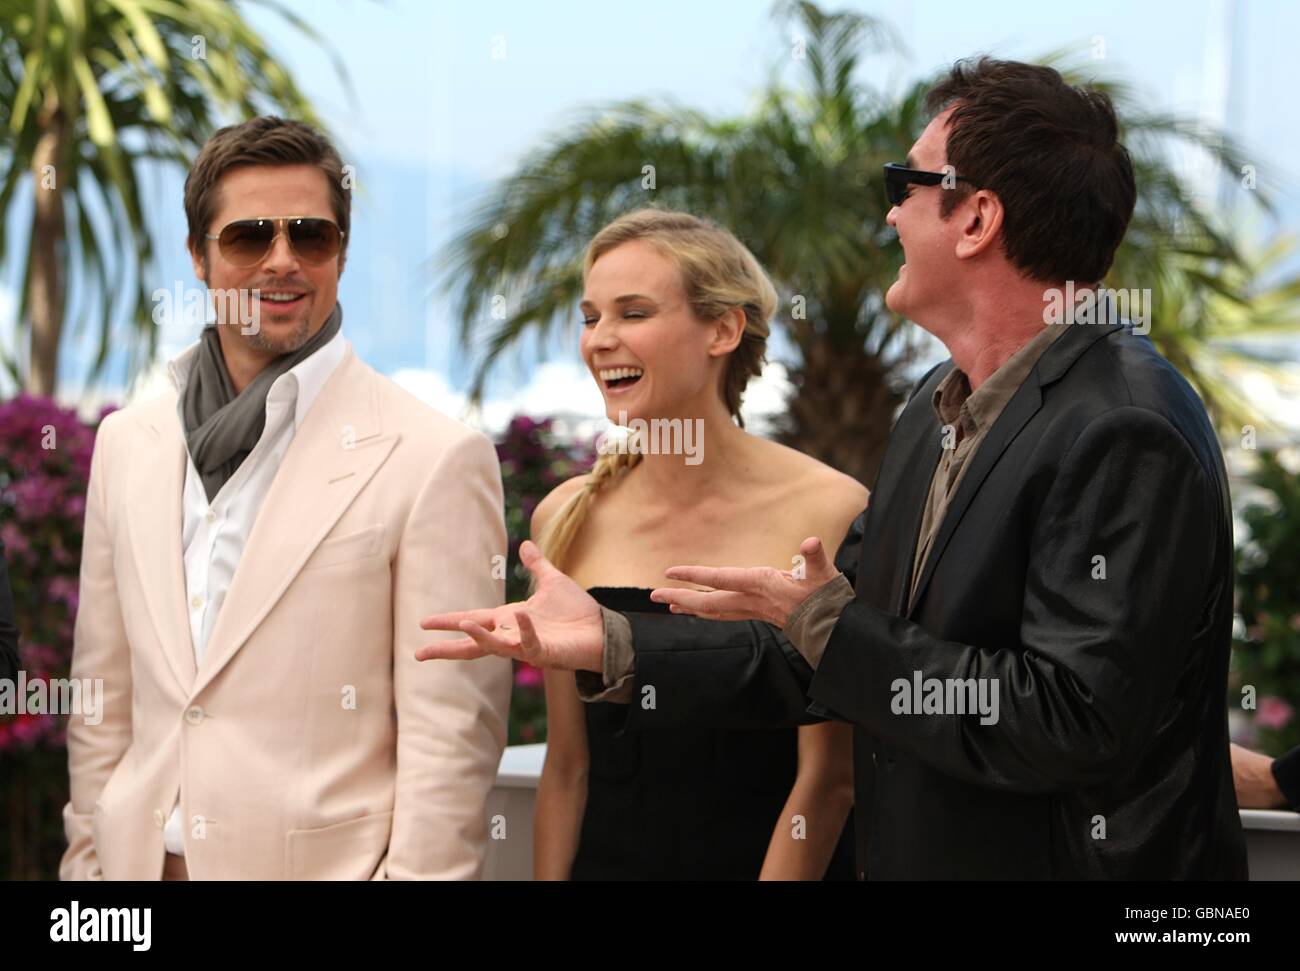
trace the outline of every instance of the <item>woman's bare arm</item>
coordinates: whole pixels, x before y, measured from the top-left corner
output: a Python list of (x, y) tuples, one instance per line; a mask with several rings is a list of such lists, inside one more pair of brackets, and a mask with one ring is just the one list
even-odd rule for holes
[[(587, 793), (588, 753), (584, 707), (578, 695), (573, 671), (545, 670), (543, 674), (547, 713), (547, 751), (537, 791), (534, 816), (534, 877), (538, 880), (569, 880), (581, 828)], [(551, 492), (534, 511), (530, 530), (535, 542), (539, 541), (550, 518), (581, 485), (581, 480), (570, 480)]]
[[(775, 827), (759, 879), (814, 880), (823, 878), (853, 803), (852, 727), (846, 723), (830, 722), (799, 727), (798, 770), (794, 786)], [(869, 495), (865, 487), (846, 477), (838, 477), (832, 501), (825, 506), (827, 512), (814, 518), (812, 535), (819, 535), (828, 553), (839, 549), (854, 519), (868, 503)]]
[(537, 792), (534, 820), (534, 877), (538, 880), (568, 880), (577, 846), (586, 802), (588, 759), (585, 719), (572, 672), (549, 670), (544, 673), (547, 708), (547, 752)]
[(827, 722), (799, 728), (798, 751), (799, 766), (795, 783), (774, 828), (759, 880), (820, 880), (824, 876), (853, 804), (852, 745), (852, 727), (843, 723)]

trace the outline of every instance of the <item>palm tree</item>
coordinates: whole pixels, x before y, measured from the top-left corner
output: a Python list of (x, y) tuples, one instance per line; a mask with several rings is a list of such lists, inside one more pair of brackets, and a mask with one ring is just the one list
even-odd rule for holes
[(1281, 236), (1257, 247), (1237, 243), (1238, 260), (1208, 261), (1181, 252), (1169, 258), (1172, 269), (1155, 292), (1153, 318), (1161, 324), (1151, 334), (1166, 358), (1174, 364), (1200, 394), (1226, 444), (1241, 442), (1244, 429), (1254, 428), (1261, 436), (1285, 439), (1295, 434), (1286, 421), (1261, 409), (1247, 390), (1250, 375), (1266, 376), (1277, 387), (1293, 382), (1276, 339), (1292, 337), (1300, 332), (1300, 273), (1284, 269), (1294, 251), (1293, 240)]
[[(31, 337), (26, 380), (15, 357), (5, 349), (3, 363), (14, 378), (34, 393), (51, 395), (56, 389), (60, 345), (68, 312), (65, 299), (70, 283), (75, 282), (84, 307), (75, 314), (79, 321), (98, 304), (99, 343), (90, 377), (100, 373), (110, 348), (110, 333), (116, 314), (127, 312), (148, 353), (156, 346), (146, 285), (155, 257), (145, 225), (141, 173), (151, 163), (187, 165), (206, 137), (221, 123), (273, 110), (319, 125), (310, 104), (235, 3), (213, 0), (0, 0), (0, 213), (6, 213), (20, 191), (30, 186), (33, 202), (30, 239), (20, 253), (22, 281), (18, 318)], [(292, 26), (321, 42), (314, 29), (272, 0), (256, 0), (279, 14)], [(0, 264), (14, 247), (0, 218)]]
[[(467, 345), (491, 325), (471, 390), (478, 397), (491, 366), (526, 333), (549, 334), (564, 321), (572, 322), (581, 285), (580, 249), (602, 225), (629, 209), (653, 203), (712, 217), (733, 230), (765, 265), (784, 298), (778, 320), (799, 353), (790, 373), (794, 389), (780, 437), (789, 444), (869, 483), (873, 479), (905, 388), (900, 367), (917, 353), (916, 330), (884, 306), (883, 297), (902, 260), (895, 232), (887, 226), (882, 163), (902, 159), (928, 121), (923, 104), (929, 80), (894, 96), (861, 82), (867, 56), (900, 50), (887, 25), (856, 13), (827, 13), (805, 0), (777, 5), (777, 18), (794, 20), (806, 41), (790, 51), (799, 83), (787, 87), (778, 68), (752, 114), (719, 119), (681, 105), (626, 102), (594, 110), (533, 152), (472, 211), (466, 228), (442, 255), (441, 270), (457, 293), (460, 334)], [(1208, 136), (1175, 119), (1136, 112), (1132, 94), (1112, 83), (1141, 182), (1142, 200), (1116, 268), (1152, 279), (1149, 242), (1177, 226), (1220, 266), (1236, 264), (1240, 258), (1170, 171), (1161, 148), (1170, 137), (1191, 141), (1234, 172), (1241, 155), (1224, 137)], [(505, 297), (505, 318), (492, 322), (489, 310), (500, 306)], [(1188, 285), (1209, 285), (1184, 272)]]
[[(1200, 395), (1225, 442), (1240, 438), (1244, 424), (1285, 434), (1285, 426), (1272, 416), (1260, 414), (1245, 391), (1245, 378), (1254, 372), (1281, 382), (1286, 379), (1275, 353), (1260, 347), (1255, 338), (1277, 338), (1300, 333), (1300, 273), (1286, 270), (1295, 242), (1284, 235), (1259, 244), (1242, 229), (1244, 215), (1276, 216), (1271, 189), (1241, 188), (1243, 205), (1227, 215), (1207, 209), (1192, 186), (1178, 179), (1167, 165), (1164, 152), (1171, 138), (1205, 150), (1236, 183), (1247, 162), (1242, 150), (1221, 133), (1207, 130), (1187, 120), (1145, 113), (1135, 92), (1117, 81), (1086, 79), (1104, 90), (1123, 108), (1124, 140), (1134, 158), (1139, 197), (1133, 221), (1107, 278), (1109, 287), (1152, 291), (1151, 338), (1165, 357), (1178, 368)], [(1075, 81), (1085, 80), (1082, 70), (1062, 68)], [(1263, 238), (1263, 227), (1253, 222), (1258, 237)]]

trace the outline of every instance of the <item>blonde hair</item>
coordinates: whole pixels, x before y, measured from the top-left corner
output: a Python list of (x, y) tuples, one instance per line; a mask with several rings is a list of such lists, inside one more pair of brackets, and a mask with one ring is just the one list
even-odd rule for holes
[[(729, 354), (721, 389), (726, 408), (743, 428), (740, 410), (743, 393), (751, 377), (761, 373), (771, 321), (778, 305), (777, 292), (758, 260), (731, 232), (711, 221), (682, 212), (645, 207), (623, 215), (600, 230), (588, 245), (584, 259), (584, 280), (598, 258), (623, 243), (643, 239), (675, 262), (681, 273), (690, 309), (700, 320), (714, 320), (729, 311), (742, 308), (746, 321), (740, 344)], [(606, 451), (598, 457), (583, 487), (570, 496), (544, 527), (537, 544), (550, 561), (563, 570), (563, 563), (598, 492), (639, 462), (641, 455), (637, 447)]]

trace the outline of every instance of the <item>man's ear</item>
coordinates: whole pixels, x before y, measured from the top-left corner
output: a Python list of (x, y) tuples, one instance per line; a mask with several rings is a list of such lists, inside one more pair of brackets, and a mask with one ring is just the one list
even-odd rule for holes
[(746, 317), (743, 308), (734, 308), (721, 315), (712, 322), (715, 332), (709, 348), (709, 356), (723, 356), (732, 352), (740, 344), (746, 325)]
[(187, 249), (191, 258), (193, 271), (197, 279), (207, 285), (208, 267), (205, 253), (196, 250), (192, 242), (187, 241)]
[(956, 253), (957, 258), (971, 258), (989, 249), (1000, 238), (1004, 216), (1004, 210), (1000, 199), (991, 190), (981, 189), (972, 194), (961, 206), (961, 232), (957, 240)]

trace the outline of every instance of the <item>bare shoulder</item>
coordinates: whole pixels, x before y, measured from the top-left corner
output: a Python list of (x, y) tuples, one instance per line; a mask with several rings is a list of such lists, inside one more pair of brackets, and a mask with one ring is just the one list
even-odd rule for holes
[(571, 498), (584, 488), (590, 477), (586, 473), (569, 479), (557, 486), (538, 503), (532, 515), (530, 530), (530, 536), (535, 540), (540, 536), (550, 518)]
[(780, 469), (781, 478), (793, 485), (797, 497), (797, 505), (806, 512), (826, 521), (843, 521), (845, 528), (868, 505), (869, 491), (860, 481), (808, 455), (778, 443), (763, 441), (773, 467)]
[(870, 493), (866, 486), (855, 478), (817, 461), (818, 468), (815, 473), (819, 483), (817, 493), (826, 497), (825, 504), (826, 513), (838, 522), (842, 522), (845, 529), (867, 507), (870, 497)]

